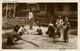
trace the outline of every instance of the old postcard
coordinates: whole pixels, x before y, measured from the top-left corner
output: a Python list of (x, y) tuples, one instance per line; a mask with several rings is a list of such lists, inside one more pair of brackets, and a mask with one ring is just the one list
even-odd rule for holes
[(0, 8), (2, 11), (1, 10), (2, 16), (2, 35), (1, 33), (2, 39), (1, 38), (2, 42), (2, 46), (1, 48), (5, 51), (5, 49), (11, 49), (9, 50), (17, 49), (15, 50), (21, 49), (21, 50), (23, 49), (28, 50), (26, 49), (30, 50), (28, 49), (38, 50), (45, 49), (45, 51), (48, 49), (49, 50), (53, 50), (51, 51), (55, 50), (56, 51), (56, 50), (61, 51), (78, 51), (79, 45), (79, 33), (77, 32), (79, 32), (78, 28), (79, 29), (78, 25), (79, 21), (79, 9), (78, 11), (79, 5), (79, 1), (75, 0), (77, 1), (66, 1), (68, 2), (61, 0), (63, 1), (56, 1), (58, 0), (51, 1), (53, 0), (49, 1), (44, 1), (46, 2), (42, 1), (41, 2), (37, 1), (29, 1), (25, 0), (23, 1), (19, 0), (15, 1), (11, 0), (9, 1), (5, 0), (0, 4), (2, 4), (2, 8)]

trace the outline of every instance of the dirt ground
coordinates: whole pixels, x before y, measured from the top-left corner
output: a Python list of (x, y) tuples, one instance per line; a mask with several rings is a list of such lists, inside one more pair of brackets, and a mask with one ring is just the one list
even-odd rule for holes
[[(53, 42), (53, 38), (48, 36), (47, 36), (45, 32), (47, 31), (47, 27), (42, 27), (43, 34), (41, 35), (37, 35), (37, 32), (36, 31), (38, 27), (36, 26), (34, 26), (32, 30), (30, 30), (28, 25), (24, 27), (28, 30), (29, 34), (29, 36), (27, 33), (22, 36), (22, 37), (24, 40), (28, 40), (26, 41), (20, 40), (16, 42), (16, 44), (10, 47), (13, 47), (13, 49), (51, 49), (62, 48), (75, 49), (77, 48), (77, 35), (71, 35), (70, 33), (69, 38), (69, 43), (66, 44), (62, 42), (64, 41), (60, 40), (58, 39), (60, 38), (55, 39), (58, 41), (55, 43)], [(13, 30), (3, 30), (3, 33), (9, 32)], [(70, 31), (68, 32), (78, 31), (75, 29), (70, 29)], [(31, 43), (29, 42), (32, 42), (39, 46), (40, 47), (38, 47)], [(3, 38), (2, 40), (4, 40)], [(27, 43), (27, 41), (28, 41), (28, 42)]]

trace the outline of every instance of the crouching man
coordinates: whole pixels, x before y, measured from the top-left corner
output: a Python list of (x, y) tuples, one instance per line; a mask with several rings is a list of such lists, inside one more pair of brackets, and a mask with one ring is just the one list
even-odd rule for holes
[(25, 25), (21, 25), (20, 29), (19, 29), (17, 34), (15, 36), (15, 41), (16, 41), (20, 40), (22, 35), (26, 34), (26, 31), (28, 35), (29, 33), (24, 26)]
[(27, 30), (25, 28), (23, 24), (18, 31), (18, 33), (21, 37), (24, 33), (25, 35), (26, 30), (28, 35), (29, 34)]
[[(12, 33), (10, 33), (10, 35), (7, 37), (7, 42), (6, 42), (7, 45), (14, 45), (16, 43), (16, 41), (20, 40), (22, 35), (25, 34), (25, 32), (27, 31), (27, 34), (29, 34), (28, 31), (24, 28), (24, 25), (21, 26), (20, 28), (18, 27), (18, 25), (14, 28), (14, 31)], [(19, 29), (19, 30), (18, 29)]]
[(53, 37), (55, 33), (55, 28), (53, 24), (51, 22), (48, 27), (48, 31), (45, 33), (50, 36), (48, 37)]

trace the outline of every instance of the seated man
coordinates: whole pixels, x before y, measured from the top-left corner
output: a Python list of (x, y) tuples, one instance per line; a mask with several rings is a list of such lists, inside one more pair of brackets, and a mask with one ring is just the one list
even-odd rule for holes
[(48, 31), (45, 33), (47, 34), (51, 37), (55, 36), (54, 35), (55, 29), (53, 24), (51, 22), (48, 27)]

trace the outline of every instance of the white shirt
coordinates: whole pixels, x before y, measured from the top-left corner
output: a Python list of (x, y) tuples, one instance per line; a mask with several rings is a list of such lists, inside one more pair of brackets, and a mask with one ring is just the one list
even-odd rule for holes
[(18, 31), (18, 33), (23, 32), (25, 32), (25, 28), (21, 27), (20, 28)]
[(62, 19), (58, 20), (60, 19), (57, 19), (56, 24), (58, 26), (62, 26), (63, 24), (63, 20)]
[(55, 26), (51, 23), (49, 23), (49, 26)]
[(29, 19), (33, 18), (33, 13), (31, 12), (29, 12)]

